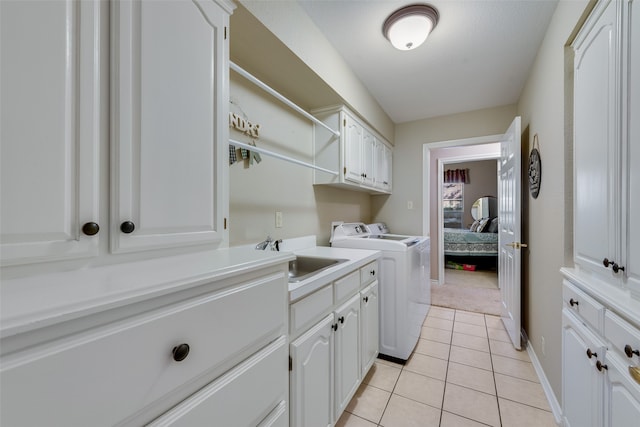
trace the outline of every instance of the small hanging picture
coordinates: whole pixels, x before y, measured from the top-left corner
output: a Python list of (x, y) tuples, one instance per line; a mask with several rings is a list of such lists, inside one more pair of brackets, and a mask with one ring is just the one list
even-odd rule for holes
[(531, 195), (534, 199), (538, 197), (540, 189), (541, 181), (541, 161), (539, 149), (538, 135), (534, 134), (533, 147), (529, 157), (528, 176), (530, 192)]

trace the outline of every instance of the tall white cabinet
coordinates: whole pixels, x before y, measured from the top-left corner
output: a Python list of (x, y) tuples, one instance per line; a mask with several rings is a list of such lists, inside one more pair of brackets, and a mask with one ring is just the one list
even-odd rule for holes
[(640, 279), (640, 228), (636, 217), (640, 212), (640, 176), (637, 165), (640, 160), (639, 126), (640, 114), (638, 107), (640, 95), (640, 3), (636, 0), (604, 0), (597, 3), (573, 43), (574, 53), (574, 266), (561, 269), (564, 275), (563, 346), (563, 412), (565, 425), (612, 426), (632, 425), (640, 416)]
[(212, 248), (224, 246), (227, 209), (225, 180), (228, 96), (228, 21), (234, 6), (226, 0), (116, 1), (110, 2), (54, 0), (45, 2), (4, 1), (0, 3), (2, 68), (1, 177), (1, 245), (3, 266), (52, 261), (199, 244)]

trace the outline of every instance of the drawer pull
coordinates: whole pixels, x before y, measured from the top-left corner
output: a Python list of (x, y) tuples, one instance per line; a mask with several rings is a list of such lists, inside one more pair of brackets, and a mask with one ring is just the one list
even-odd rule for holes
[(597, 357), (597, 353), (592, 352), (590, 348), (588, 348), (586, 352), (586, 353), (588, 357), (588, 358)]
[(368, 303), (368, 297), (369, 296), (363, 298), (363, 299), (365, 303)]
[(344, 316), (342, 316), (338, 318), (339, 322), (343, 324), (345, 319), (344, 320)]
[(185, 343), (183, 343), (173, 348), (172, 352), (174, 361), (178, 362), (182, 361), (188, 356), (190, 349), (189, 345)]
[(614, 264), (614, 261), (611, 261), (607, 259), (609, 258), (605, 258), (604, 257), (603, 262), (604, 267), (608, 268), (610, 264)]
[(376, 272), (375, 274), (375, 270), (371, 270), (370, 273), (371, 276), (375, 276)]
[(599, 360), (596, 363), (596, 367), (600, 373), (603, 369), (608, 370), (608, 366), (607, 365), (603, 365)]
[(628, 358), (632, 358), (634, 354), (640, 356), (640, 351), (638, 350), (634, 350), (631, 346), (627, 344), (624, 348), (624, 352)]
[(338, 327), (338, 326), (337, 324), (333, 324), (332, 326), (331, 324), (331, 328), (335, 331), (337, 331)]
[(575, 300), (572, 297), (569, 302), (572, 307), (575, 305), (577, 306), (579, 305), (579, 301)]
[(625, 267), (624, 266), (620, 266), (616, 263), (614, 263), (612, 267), (612, 271), (613, 269), (614, 273), (618, 273), (620, 271), (625, 271)]
[(640, 367), (634, 366), (629, 366), (629, 372), (634, 380), (638, 383), (640, 384)]

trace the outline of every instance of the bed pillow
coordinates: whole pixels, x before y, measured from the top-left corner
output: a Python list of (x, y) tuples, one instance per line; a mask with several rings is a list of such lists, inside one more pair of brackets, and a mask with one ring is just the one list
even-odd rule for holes
[(494, 217), (490, 222), (488, 228), (487, 226), (485, 231), (491, 233), (497, 233), (498, 231), (498, 217)]
[(483, 232), (489, 223), (490, 222), (490, 218), (484, 218), (482, 219), (481, 219), (479, 224), (476, 230), (476, 232)]
[(477, 231), (477, 229), (480, 223), (480, 220), (475, 220), (472, 224), (470, 228), (470, 231), (473, 232)]

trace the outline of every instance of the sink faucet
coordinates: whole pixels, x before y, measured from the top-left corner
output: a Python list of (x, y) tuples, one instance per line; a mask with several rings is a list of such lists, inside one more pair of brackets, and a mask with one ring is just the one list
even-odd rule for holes
[(273, 251), (279, 251), (279, 244), (282, 243), (282, 239), (275, 240), (275, 241), (269, 236), (267, 236), (266, 240), (263, 241), (257, 244), (255, 247), (256, 250), (265, 250), (268, 248)]

